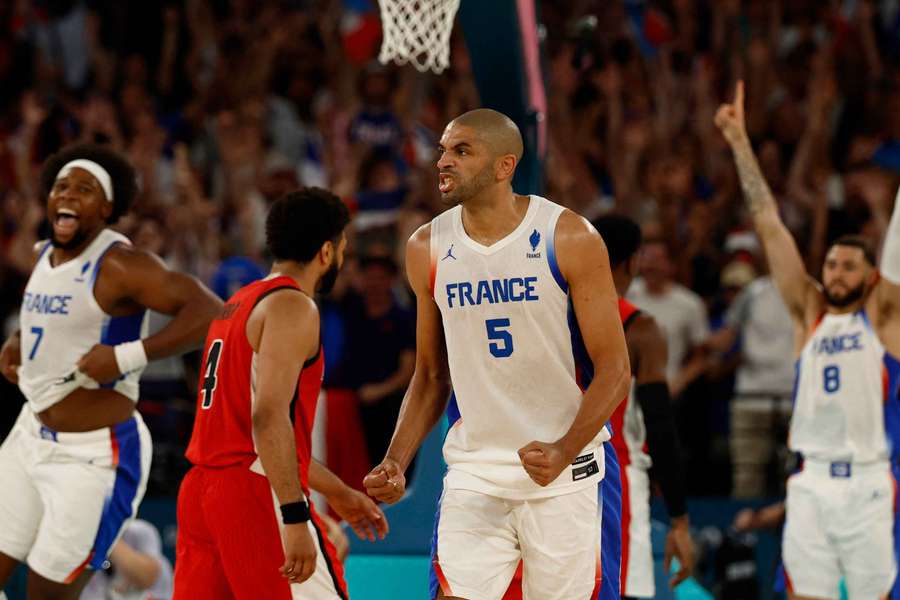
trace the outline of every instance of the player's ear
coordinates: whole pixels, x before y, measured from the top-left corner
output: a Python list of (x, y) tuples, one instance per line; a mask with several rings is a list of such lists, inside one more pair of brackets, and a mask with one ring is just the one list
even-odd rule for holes
[(111, 216), (113, 212), (114, 207), (114, 203), (107, 201), (104, 199), (101, 204), (100, 209), (100, 214), (104, 221), (108, 221)]
[(326, 240), (321, 247), (318, 256), (320, 262), (323, 266), (327, 266), (331, 264), (335, 250), (334, 244), (332, 240)]
[(514, 173), (518, 161), (515, 155), (511, 154), (507, 154), (498, 158), (495, 163), (495, 175), (498, 180), (511, 179)]

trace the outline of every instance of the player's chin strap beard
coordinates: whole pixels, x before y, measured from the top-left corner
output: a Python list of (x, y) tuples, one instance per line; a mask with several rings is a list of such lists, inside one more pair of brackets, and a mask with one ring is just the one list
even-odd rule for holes
[(826, 300), (829, 304), (837, 308), (843, 308), (852, 304), (862, 298), (865, 292), (865, 283), (861, 283), (856, 287), (847, 292), (847, 294), (840, 298), (834, 297), (826, 288), (825, 293)]
[(71, 239), (66, 242), (61, 242), (57, 239), (55, 234), (51, 234), (50, 240), (53, 247), (63, 250), (72, 250), (77, 248), (83, 244), (88, 238), (88, 233), (79, 228), (75, 233)]

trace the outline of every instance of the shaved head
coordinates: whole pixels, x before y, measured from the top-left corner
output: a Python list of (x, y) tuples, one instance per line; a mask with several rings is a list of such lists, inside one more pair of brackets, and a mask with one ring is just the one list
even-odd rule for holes
[(516, 156), (516, 162), (520, 161), (523, 154), (523, 142), (521, 134), (515, 123), (507, 116), (497, 111), (490, 109), (475, 109), (461, 115), (448, 124), (448, 128), (454, 125), (463, 126), (473, 129), (481, 139), (490, 149), (495, 157), (510, 154)]

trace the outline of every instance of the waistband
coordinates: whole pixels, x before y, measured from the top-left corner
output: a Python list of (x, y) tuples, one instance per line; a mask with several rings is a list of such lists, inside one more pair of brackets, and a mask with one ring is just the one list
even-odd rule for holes
[(839, 461), (827, 461), (815, 459), (804, 459), (802, 465), (801, 472), (808, 472), (823, 476), (834, 478), (849, 478), (878, 473), (887, 473), (890, 469), (890, 464), (888, 460), (865, 462)]
[(138, 412), (134, 412), (131, 418), (113, 426), (84, 432), (60, 432), (44, 425), (26, 402), (16, 424), (29, 436), (68, 445), (85, 445), (101, 443), (109, 443), (112, 437), (121, 438), (126, 435), (136, 432), (139, 427), (143, 426), (143, 422)]

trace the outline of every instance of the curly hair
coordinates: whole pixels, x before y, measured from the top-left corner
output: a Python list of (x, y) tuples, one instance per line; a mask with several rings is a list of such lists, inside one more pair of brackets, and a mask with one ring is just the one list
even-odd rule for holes
[(266, 238), (268, 250), (276, 260), (291, 260), (300, 263), (307, 263), (314, 258), (326, 241), (336, 241), (350, 220), (349, 211), (342, 200), (327, 190), (314, 187), (307, 187), (287, 194), (272, 204), (266, 222)]
[(82, 143), (69, 146), (52, 155), (45, 161), (40, 174), (41, 195), (45, 198), (50, 194), (59, 172), (67, 163), (77, 159), (86, 159), (98, 163), (109, 173), (113, 188), (113, 211), (107, 220), (107, 224), (114, 224), (128, 211), (138, 191), (136, 171), (127, 159), (120, 153), (107, 146), (88, 143)]

